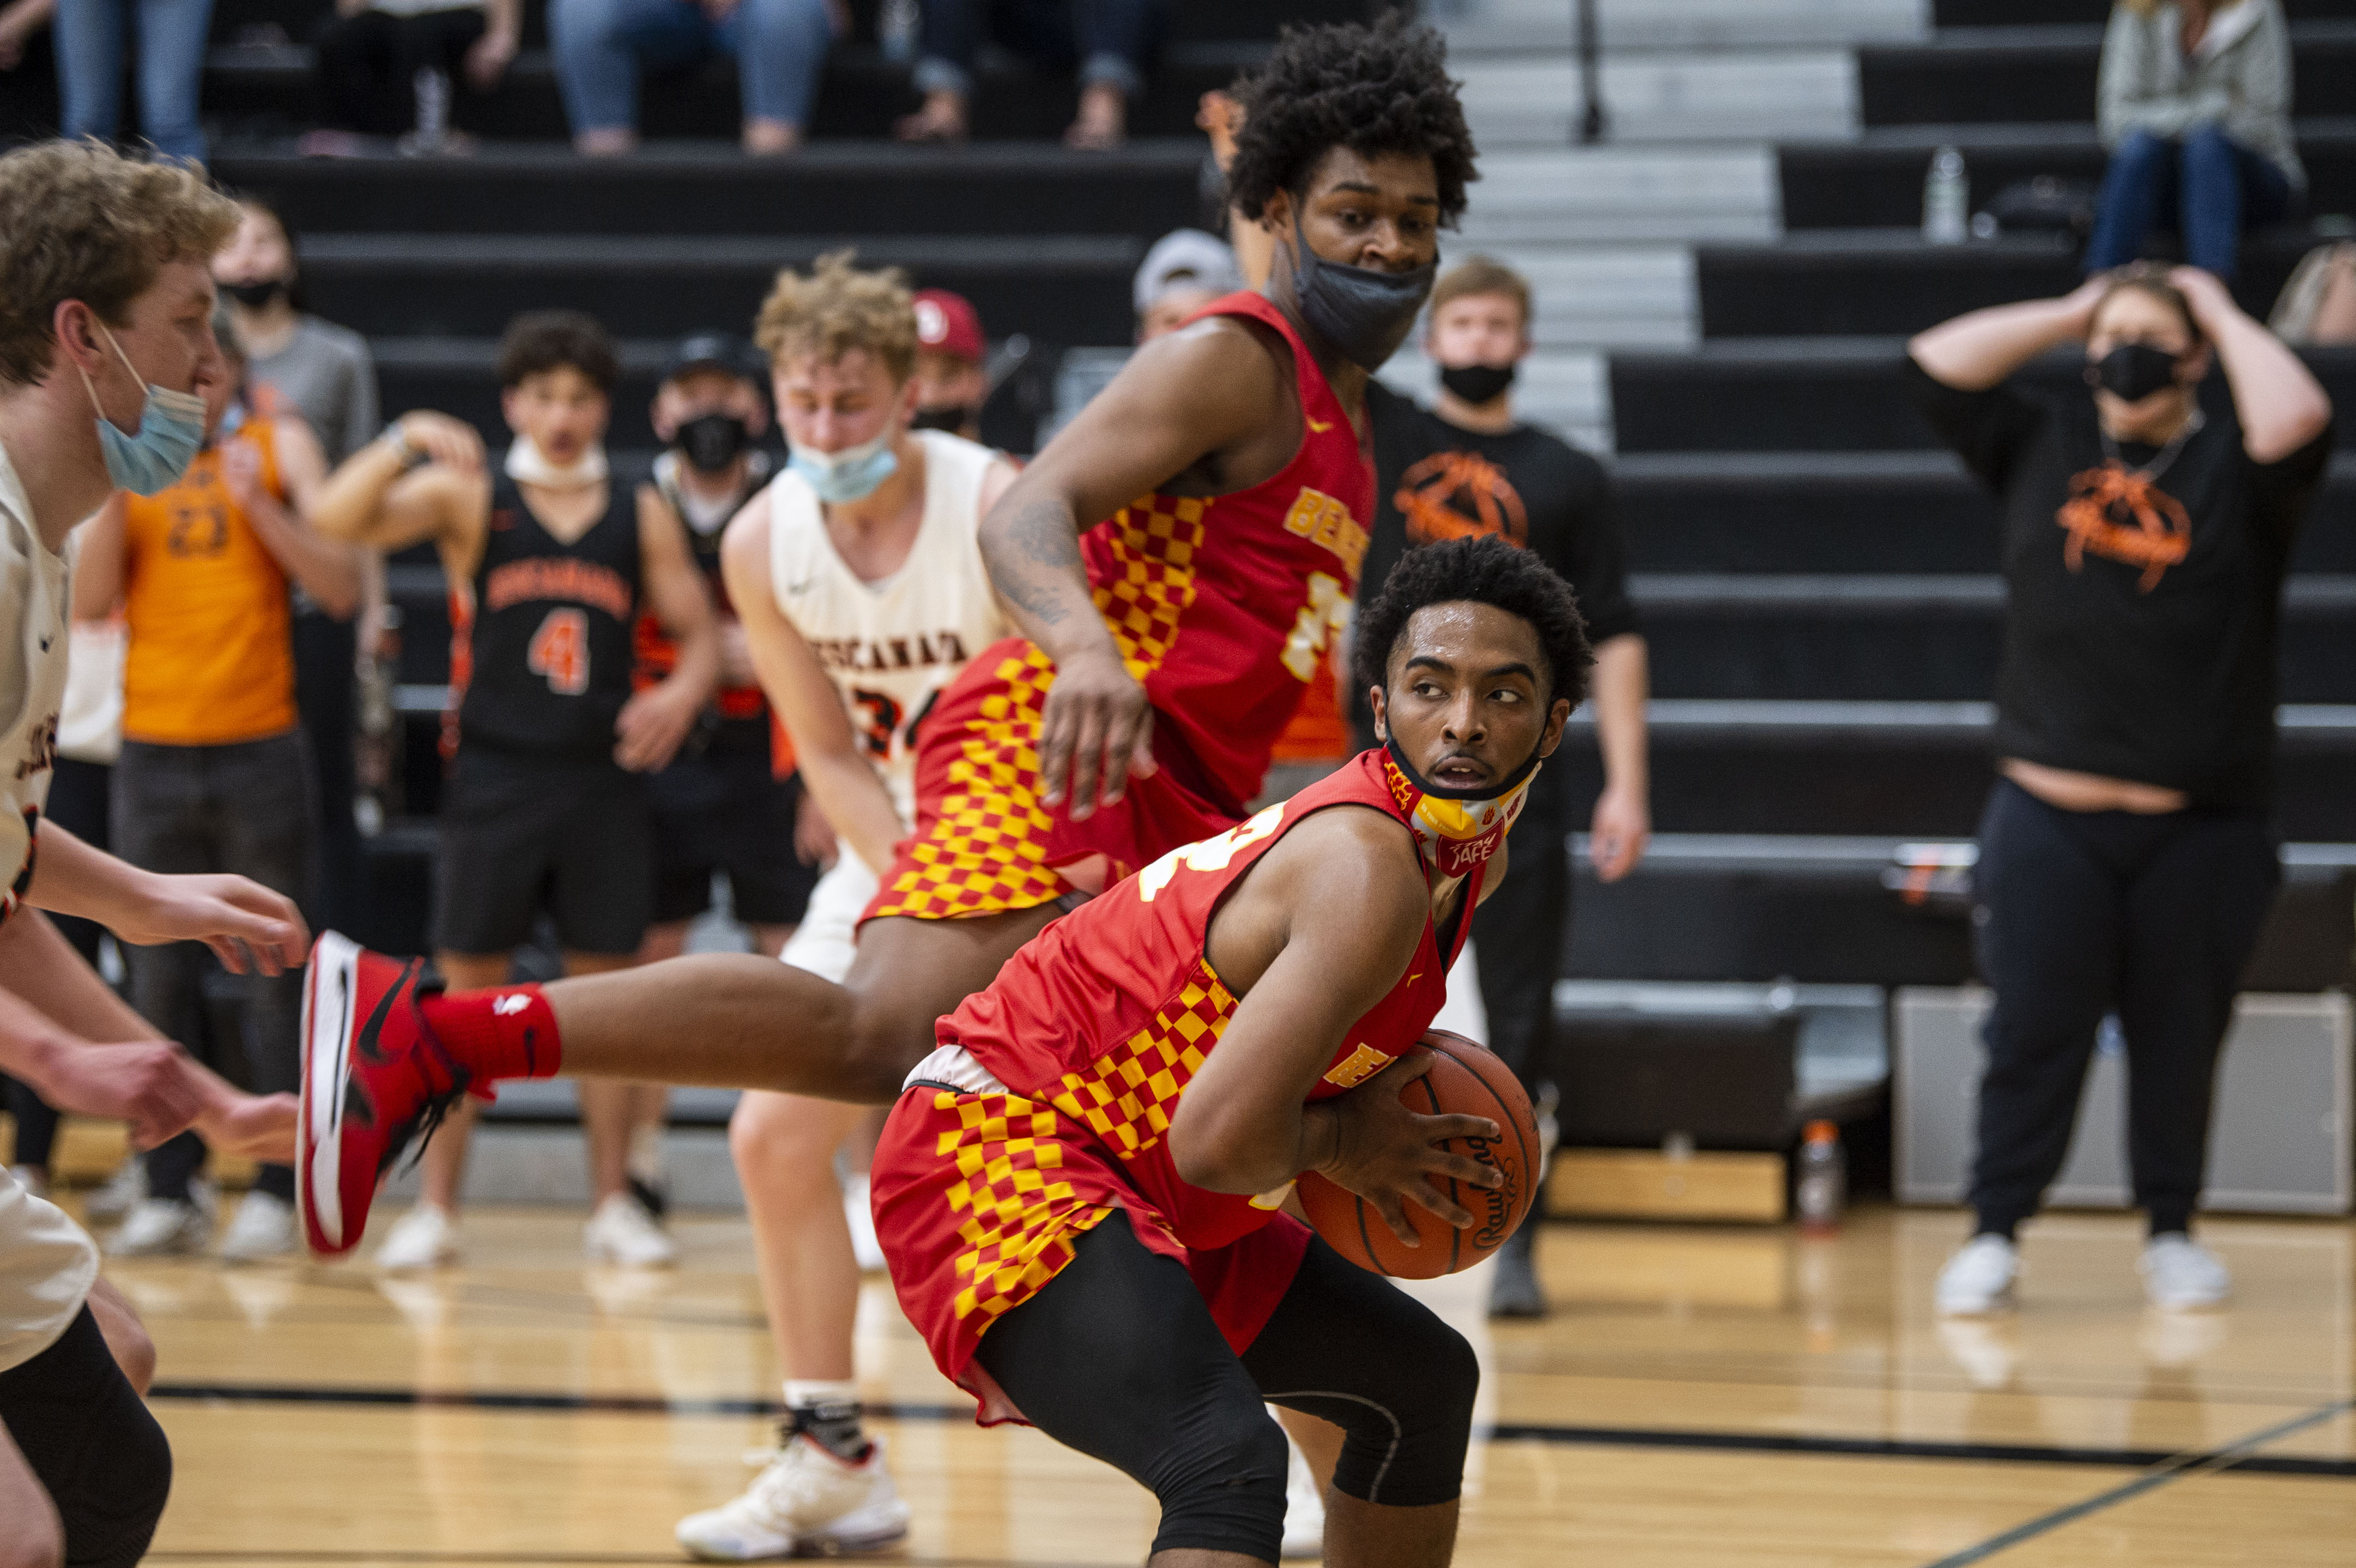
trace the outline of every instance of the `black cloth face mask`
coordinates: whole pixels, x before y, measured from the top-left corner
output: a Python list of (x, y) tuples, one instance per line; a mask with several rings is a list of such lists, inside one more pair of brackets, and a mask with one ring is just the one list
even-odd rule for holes
[(917, 408), (910, 420), (910, 428), (916, 430), (933, 430), (954, 434), (961, 430), (969, 423), (978, 420), (980, 409), (972, 404), (951, 404)]
[(1487, 404), (1503, 395), (1515, 382), (1517, 365), (1494, 366), (1477, 364), (1442, 369), (1440, 381), (1448, 392), (1467, 403), (1478, 406)]
[(2084, 374), (2088, 385), (2110, 392), (2127, 402), (2136, 403), (2176, 383), (2179, 358), (2163, 349), (2143, 343), (2124, 343), (2087, 364)]
[(749, 445), (749, 432), (745, 420), (723, 413), (712, 413), (684, 423), (679, 428), (676, 445), (691, 466), (704, 474), (718, 474), (727, 469)]
[(1437, 260), (1408, 273), (1390, 273), (1334, 263), (1320, 258), (1306, 243), (1296, 208), (1294, 290), (1304, 321), (1318, 335), (1353, 362), (1370, 371), (1380, 369), (1405, 339), (1436, 278)]
[(223, 285), (223, 290), (241, 305), (252, 309), (263, 308), (291, 290), (289, 281), (281, 277)]

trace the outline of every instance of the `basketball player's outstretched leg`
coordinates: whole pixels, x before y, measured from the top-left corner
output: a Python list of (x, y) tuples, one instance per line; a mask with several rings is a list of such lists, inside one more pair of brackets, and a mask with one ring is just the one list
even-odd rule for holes
[(304, 1088), (298, 1184), (306, 1240), (314, 1252), (335, 1257), (358, 1246), (379, 1179), (420, 1134), (429, 1134), (462, 1093), (486, 1094), (498, 1079), (564, 1074), (739, 1089), (764, 1089), (862, 1104), (890, 1104), (909, 1070), (933, 1047), (933, 1022), (981, 985), (1057, 911), (1051, 907), (963, 920), (874, 919), (863, 929), (853, 968), (841, 985), (757, 954), (692, 955), (610, 974), (447, 996), (428, 978), (423, 961), (387, 958), (331, 931), (319, 938), (307, 975), (303, 1012)]

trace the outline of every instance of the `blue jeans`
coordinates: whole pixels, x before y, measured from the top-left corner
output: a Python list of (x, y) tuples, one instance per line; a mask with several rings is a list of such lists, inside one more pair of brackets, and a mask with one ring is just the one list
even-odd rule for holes
[[(166, 155), (202, 159), (208, 151), (198, 118), (199, 84), (212, 0), (135, 0), (139, 48), (137, 81), (141, 133)], [(62, 132), (67, 137), (91, 136), (110, 142), (118, 135), (126, 26), (134, 0), (59, 0), (54, 20), (57, 67), (62, 104)]]
[(2107, 270), (2137, 259), (2147, 234), (2155, 229), (2179, 232), (2187, 263), (2230, 282), (2236, 274), (2240, 238), (2247, 229), (2281, 220), (2289, 209), (2290, 189), (2286, 175), (2272, 162), (2238, 144), (2214, 124), (2194, 126), (2177, 141), (2139, 131), (2129, 134), (2113, 153), (2100, 195), (2097, 219), (2083, 264), (2089, 273)]
[(832, 29), (824, 0), (740, 0), (720, 23), (690, 0), (553, 0), (549, 17), (551, 42), (567, 114), (575, 134), (637, 127), (639, 71), (686, 66), (716, 51), (737, 59), (744, 116), (806, 127)]
[(1077, 69), (1083, 85), (1108, 84), (1133, 99), (1141, 91), (1164, 22), (1161, 0), (922, 0), (922, 50), (914, 75), (914, 84), (922, 92), (947, 91), (970, 96), (975, 59), (986, 35), (1002, 46), (1049, 70)]

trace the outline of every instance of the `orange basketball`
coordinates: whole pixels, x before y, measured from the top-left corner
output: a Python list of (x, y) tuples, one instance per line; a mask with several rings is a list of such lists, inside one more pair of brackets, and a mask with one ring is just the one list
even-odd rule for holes
[(1423, 1115), (1466, 1114), (1485, 1117), (1503, 1129), (1498, 1139), (1451, 1139), (1440, 1146), (1502, 1170), (1506, 1180), (1500, 1187), (1484, 1190), (1446, 1176), (1427, 1176), (1436, 1189), (1476, 1216), (1472, 1225), (1460, 1230), (1411, 1200), (1405, 1208), (1422, 1242), (1418, 1248), (1403, 1247), (1374, 1206), (1315, 1173), (1303, 1173), (1295, 1187), (1304, 1214), (1322, 1237), (1346, 1259), (1363, 1268), (1396, 1278), (1432, 1278), (1466, 1270), (1500, 1246), (1524, 1220), (1536, 1195), (1542, 1150), (1531, 1101), (1514, 1075), (1495, 1055), (1458, 1034), (1434, 1029), (1419, 1042), (1440, 1058), (1429, 1073), (1402, 1086), (1400, 1097), (1411, 1111)]

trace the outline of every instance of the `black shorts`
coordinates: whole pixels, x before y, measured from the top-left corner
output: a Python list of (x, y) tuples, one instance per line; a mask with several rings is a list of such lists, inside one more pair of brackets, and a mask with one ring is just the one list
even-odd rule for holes
[(0, 1419), (61, 1518), (68, 1563), (78, 1568), (131, 1568), (145, 1552), (169, 1494), (173, 1462), (167, 1438), (116, 1363), (87, 1305), (62, 1336), (40, 1355), (0, 1374)]
[(796, 813), (802, 789), (798, 777), (776, 780), (766, 747), (758, 754), (716, 749), (680, 757), (646, 781), (653, 822), (655, 867), (652, 918), (658, 925), (688, 920), (710, 908), (712, 875), (727, 874), (736, 918), (751, 924), (783, 926), (799, 923), (819, 872), (798, 858), (795, 843)]
[(643, 779), (607, 762), (535, 758), (463, 746), (443, 795), (434, 935), (437, 950), (483, 956), (512, 951), (529, 939), (538, 913), (548, 910), (564, 950), (602, 955), (634, 954), (649, 921), (653, 870), (650, 823)]

